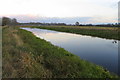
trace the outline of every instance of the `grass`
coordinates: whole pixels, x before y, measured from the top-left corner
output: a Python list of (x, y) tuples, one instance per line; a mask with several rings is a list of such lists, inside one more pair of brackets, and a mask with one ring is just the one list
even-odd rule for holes
[(2, 77), (2, 26), (0, 26), (0, 80)]
[(37, 28), (46, 29), (58, 31), (65, 32), (74, 33), (83, 35), (87, 35), (91, 36), (104, 38), (109, 39), (111, 39), (120, 40), (120, 39), (119, 35), (118, 37), (119, 29), (118, 27), (103, 27), (89, 26), (39, 26), (35, 28)]
[(118, 76), (106, 70), (102, 67), (89, 62), (81, 59), (77, 56), (67, 51), (62, 48), (52, 45), (51, 43), (39, 38), (35, 37), (31, 32), (17, 28), (13, 27), (4, 27), (3, 30), (3, 52), (3, 78), (117, 78)]

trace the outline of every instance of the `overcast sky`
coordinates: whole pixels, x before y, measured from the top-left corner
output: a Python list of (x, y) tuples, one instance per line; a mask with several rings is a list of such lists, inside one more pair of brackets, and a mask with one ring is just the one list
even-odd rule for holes
[(3, 16), (14, 17), (18, 19), (18, 21), (23, 22), (35, 21), (48, 22), (59, 22), (74, 23), (74, 22), (79, 20), (80, 23), (116, 23), (117, 21), (118, 13), (118, 9), (117, 5), (119, 0), (0, 0), (0, 14), (1, 18)]

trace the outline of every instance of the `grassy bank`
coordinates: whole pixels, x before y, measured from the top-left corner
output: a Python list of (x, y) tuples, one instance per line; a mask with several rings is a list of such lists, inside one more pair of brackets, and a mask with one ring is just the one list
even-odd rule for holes
[(120, 36), (119, 38), (118, 33), (119, 28), (117, 27), (102, 27), (88, 26), (40, 26), (36, 28), (47, 29), (58, 31), (66, 32), (79, 34), (86, 35), (90, 35), (91, 36), (104, 38), (109, 39), (113, 39), (120, 40)]
[(0, 26), (0, 80), (2, 77), (2, 26)]
[(86, 61), (82, 60), (78, 57), (67, 51), (62, 48), (55, 46), (48, 42), (42, 39), (40, 39), (34, 36), (31, 32), (19, 29), (20, 28), (14, 28), (7, 27), (3, 28), (3, 78), (21, 78), (19, 77), (26, 78), (75, 78), (113, 78), (117, 77), (101, 67)]

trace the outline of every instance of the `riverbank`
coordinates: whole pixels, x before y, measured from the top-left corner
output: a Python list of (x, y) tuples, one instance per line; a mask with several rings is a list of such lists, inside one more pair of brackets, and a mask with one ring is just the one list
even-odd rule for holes
[(87, 35), (91, 36), (104, 38), (109, 39), (111, 39), (120, 40), (120, 37), (118, 35), (119, 28), (117, 27), (102, 27), (88, 26), (37, 26), (36, 28), (46, 29), (58, 31), (65, 32), (74, 33), (83, 35)]
[(118, 77), (106, 70), (101, 67), (86, 61), (82, 60), (77, 56), (67, 51), (62, 48), (55, 46), (48, 42), (42, 39), (35, 37), (31, 32), (14, 27), (7, 27), (3, 28), (3, 78), (21, 78), (19, 77), (26, 78), (113, 78)]
[(2, 26), (0, 26), (0, 79), (2, 79)]

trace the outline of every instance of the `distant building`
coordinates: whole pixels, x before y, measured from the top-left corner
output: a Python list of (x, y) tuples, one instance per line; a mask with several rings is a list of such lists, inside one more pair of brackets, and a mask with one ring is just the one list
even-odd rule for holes
[(118, 3), (118, 24), (120, 24), (120, 0)]

